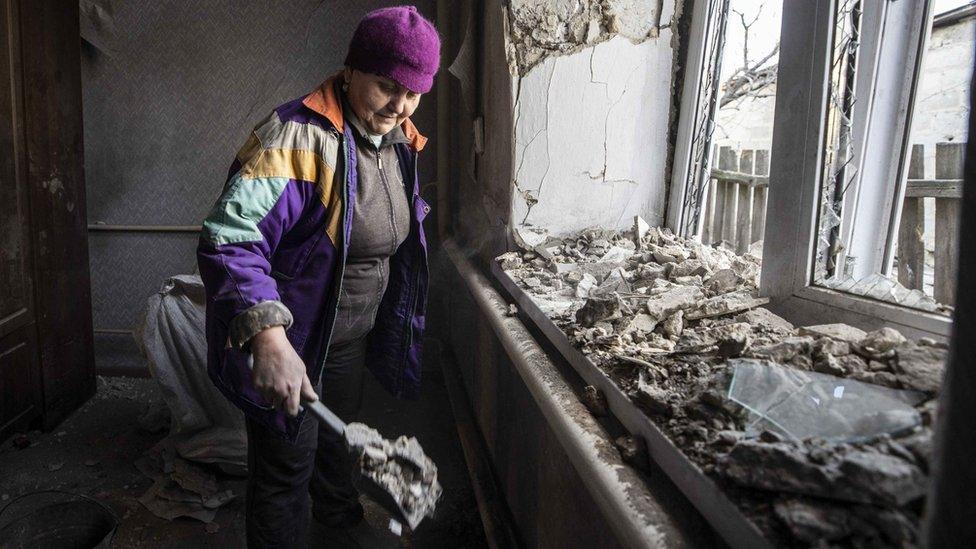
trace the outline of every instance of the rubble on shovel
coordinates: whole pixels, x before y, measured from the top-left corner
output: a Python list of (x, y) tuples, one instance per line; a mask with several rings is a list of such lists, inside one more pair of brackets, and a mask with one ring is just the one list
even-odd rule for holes
[[(890, 327), (870, 333), (844, 324), (797, 327), (763, 307), (768, 301), (758, 295), (761, 244), (740, 257), (723, 245), (712, 247), (676, 236), (668, 230), (649, 226), (638, 217), (629, 232), (594, 228), (556, 238), (535, 229), (531, 245), (497, 258), (501, 266), (566, 335), (570, 341), (624, 391), (702, 471), (713, 478), (777, 545), (809, 544), (823, 540), (839, 546), (903, 546), (917, 544), (920, 504), (927, 481), (936, 397), (941, 386), (947, 347), (931, 340), (909, 341)], [(872, 436), (796, 439), (794, 434), (773, 429), (754, 412), (729, 397), (734, 363), (753, 360), (820, 379), (835, 379), (833, 399), (843, 398), (847, 378), (907, 395), (901, 409), (877, 409), (877, 419), (867, 413), (860, 426), (873, 426)], [(792, 412), (787, 405), (776, 410), (776, 417)], [(588, 407), (601, 411), (588, 394)]]
[(349, 448), (362, 451), (359, 460), (361, 473), (370, 479), (385, 490), (385, 494), (392, 498), (400, 509), (410, 528), (415, 528), (424, 517), (432, 515), (442, 491), (438, 478), (436, 466), (424, 452), (416, 438), (401, 436), (393, 441), (385, 439), (374, 429), (359, 423), (349, 423), (346, 428), (346, 440)]

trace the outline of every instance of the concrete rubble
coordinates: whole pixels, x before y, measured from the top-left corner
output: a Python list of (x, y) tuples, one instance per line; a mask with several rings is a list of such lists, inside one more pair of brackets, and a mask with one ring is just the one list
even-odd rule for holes
[[(704, 472), (723, 486), (744, 511), (777, 544), (809, 544), (823, 540), (837, 546), (910, 546), (916, 544), (928, 472), (935, 408), (947, 354), (946, 346), (931, 340), (910, 341), (889, 327), (871, 333), (843, 324), (797, 327), (764, 307), (768, 301), (757, 294), (761, 259), (751, 253), (740, 256), (724, 246), (712, 247), (676, 236), (667, 229), (649, 227), (639, 217), (629, 232), (594, 228), (559, 237), (537, 234), (533, 245), (498, 257), (500, 265), (581, 352), (608, 375)], [(907, 432), (886, 433), (869, 439), (795, 440), (773, 430), (747, 433), (757, 416), (730, 399), (731, 363), (740, 358), (764, 360), (795, 371), (815, 372), (895, 389), (912, 396), (918, 424)], [(583, 400), (591, 410), (604, 412), (589, 393)]]
[(409, 527), (413, 529), (426, 517), (433, 514), (442, 491), (437, 474), (437, 467), (424, 452), (416, 438), (401, 436), (392, 441), (385, 439), (374, 429), (360, 423), (349, 423), (345, 435), (347, 447), (352, 451), (359, 452), (360, 473), (378, 486), (385, 492), (372, 495), (385, 499), (389, 496), (401, 512)]
[(513, 72), (523, 76), (533, 67), (549, 56), (568, 54), (599, 43), (618, 35), (623, 36), (636, 43), (658, 36), (658, 25), (661, 15), (661, 4), (656, 0), (516, 0), (508, 4), (508, 24), (510, 31), (508, 47), (508, 54)]
[(593, 386), (589, 385), (584, 387), (583, 393), (581, 397), (581, 401), (592, 414), (597, 417), (602, 417), (609, 414), (608, 406), (605, 395)]

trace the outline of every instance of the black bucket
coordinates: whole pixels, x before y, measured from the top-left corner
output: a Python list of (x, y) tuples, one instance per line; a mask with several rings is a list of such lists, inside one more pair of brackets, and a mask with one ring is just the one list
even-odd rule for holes
[[(14, 503), (18, 503), (18, 507), (31, 509), (8, 521), (0, 521), (0, 549), (38, 548), (53, 549), (108, 549), (118, 526), (118, 519), (110, 509), (98, 501), (83, 495), (54, 491), (38, 491), (16, 498), (0, 511), (0, 519)], [(73, 501), (60, 501), (50, 502), (52, 494), (58, 494), (60, 500), (70, 496)]]

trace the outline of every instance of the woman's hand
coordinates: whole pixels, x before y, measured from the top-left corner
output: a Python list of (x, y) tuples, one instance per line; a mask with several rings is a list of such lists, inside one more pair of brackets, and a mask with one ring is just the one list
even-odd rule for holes
[(286, 337), (284, 327), (276, 326), (264, 330), (253, 337), (250, 345), (253, 356), (253, 382), (256, 389), (275, 407), (280, 409), (283, 405), (286, 412), (293, 417), (297, 415), (301, 397), (311, 401), (318, 400), (306, 372), (305, 364)]

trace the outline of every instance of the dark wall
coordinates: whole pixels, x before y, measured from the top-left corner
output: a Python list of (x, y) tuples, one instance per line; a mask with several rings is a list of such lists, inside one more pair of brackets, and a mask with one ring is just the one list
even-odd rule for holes
[[(400, 2), (379, 1), (299, 0), (282, 1), (82, 0), (84, 139), (89, 223), (146, 226), (199, 226), (221, 188), (231, 161), (253, 126), (279, 104), (305, 94), (342, 66), (348, 41), (361, 16), (367, 11)], [(146, 300), (168, 275), (194, 272), (196, 233), (120, 232), (89, 231), (97, 361), (100, 368), (140, 364), (130, 335), (105, 333), (98, 330), (129, 330), (137, 323)], [(433, 179), (436, 165), (434, 132), (436, 100), (433, 92), (424, 96), (413, 122), (432, 140), (421, 156), (421, 184)], [(420, 11), (433, 20), (436, 12), (434, 0), (415, 1)]]

